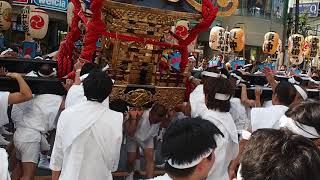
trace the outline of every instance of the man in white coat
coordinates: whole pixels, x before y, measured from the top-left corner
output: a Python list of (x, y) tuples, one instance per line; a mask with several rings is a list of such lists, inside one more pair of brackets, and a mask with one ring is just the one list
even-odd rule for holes
[(120, 149), (122, 141), (122, 129), (123, 117), (122, 113), (116, 112), (101, 104), (111, 93), (113, 84), (111, 79), (104, 72), (96, 70), (90, 73), (83, 83), (84, 93), (88, 101), (71, 107), (61, 113), (58, 123), (55, 142), (51, 158), (50, 167), (52, 170), (52, 180), (59, 180), (112, 180), (112, 176), (111, 172), (117, 170), (120, 153)]
[(173, 122), (171, 124), (165, 133), (163, 137), (163, 141), (161, 151), (162, 156), (166, 159), (165, 167), (166, 175), (153, 178), (156, 180), (177, 180), (181, 179), (188, 180), (201, 180), (206, 179), (210, 170), (215, 162), (216, 156), (214, 151), (217, 146), (215, 139), (216, 136), (223, 136), (220, 130), (212, 123), (206, 120), (199, 118), (187, 118), (183, 119), (180, 119)]
[[(44, 152), (49, 150), (49, 146), (45, 136), (45, 134), (54, 129), (56, 125), (55, 121), (60, 109), (63, 107), (63, 97), (59, 95), (51, 94), (36, 94), (33, 99), (27, 102), (21, 103), (13, 106), (13, 112), (16, 112), (17, 109), (22, 110), (18, 113), (12, 113), (11, 116), (15, 124), (16, 130), (14, 134), (14, 144), (16, 151), (16, 156), (19, 161), (14, 170), (12, 176), (13, 180), (17, 179), (32, 180), (36, 170), (39, 159), (43, 161), (47, 157), (39, 152)], [(38, 72), (34, 73), (34, 76), (38, 77), (53, 77), (55, 73), (52, 68), (48, 65), (42, 65)], [(41, 90), (45, 91), (51, 87), (43, 86)], [(32, 73), (27, 74), (31, 75)], [(48, 167), (48, 161), (47, 164)]]
[[(9, 122), (7, 114), (8, 105), (16, 104), (19, 103), (27, 101), (31, 99), (32, 99), (32, 93), (29, 87), (22, 77), (22, 76), (16, 73), (7, 73), (5, 69), (4, 68), (0, 68), (0, 76), (6, 76), (16, 80), (18, 83), (20, 90), (20, 91), (15, 93), (5, 92), (0, 92), (0, 127), (1, 127)], [(2, 135), (0, 135), (0, 145), (6, 145), (10, 143), (4, 139)]]

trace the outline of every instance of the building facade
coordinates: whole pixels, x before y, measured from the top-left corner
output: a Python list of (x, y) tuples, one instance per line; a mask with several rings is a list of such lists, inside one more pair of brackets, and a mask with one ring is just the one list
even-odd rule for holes
[(25, 38), (25, 33), (22, 28), (21, 19), (21, 11), (24, 6), (29, 5), (34, 5), (44, 10), (48, 13), (49, 17), (49, 25), (47, 34), (44, 39), (41, 40), (41, 47), (43, 54), (49, 53), (54, 51), (58, 49), (60, 42), (64, 37), (68, 28), (66, 16), (68, 0), (13, 0), (12, 5), (13, 10), (12, 15), (12, 26), (11, 31), (6, 34), (11, 44), (20, 44)]

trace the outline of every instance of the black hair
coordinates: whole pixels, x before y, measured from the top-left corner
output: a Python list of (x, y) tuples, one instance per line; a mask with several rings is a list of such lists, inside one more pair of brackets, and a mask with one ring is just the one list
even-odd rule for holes
[(167, 109), (164, 105), (157, 103), (155, 103), (152, 107), (150, 113), (152, 113), (152, 114), (157, 116), (158, 117), (162, 118), (166, 117), (167, 113)]
[(80, 72), (80, 76), (82, 76), (82, 75), (90, 73), (92, 70), (98, 69), (98, 65), (93, 63), (85, 63), (82, 67)]
[(251, 137), (246, 146), (241, 159), (241, 174), (244, 180), (305, 180), (318, 179), (320, 176), (320, 151), (312, 141), (300, 135), (296, 135), (287, 130), (261, 129), (254, 132)]
[(289, 106), (294, 100), (297, 92), (294, 86), (290, 83), (286, 81), (282, 81), (276, 86), (274, 94), (274, 96), (275, 94), (281, 104), (287, 106)]
[(320, 103), (318, 102), (302, 102), (296, 106), (289, 108), (285, 114), (288, 117), (302, 124), (309, 126), (314, 127), (319, 134), (320, 134)]
[(41, 65), (38, 71), (40, 71), (38, 72), (44, 75), (48, 75), (47, 76), (51, 74), (53, 72), (53, 68), (48, 64), (44, 64), (42, 65)]
[[(198, 158), (205, 153), (209, 152), (210, 148), (214, 150), (217, 146), (214, 136), (219, 135), (224, 136), (221, 132), (214, 124), (209, 121), (198, 118), (186, 118), (184, 119), (180, 119), (173, 122), (171, 124), (166, 131), (164, 135), (163, 140), (161, 151), (162, 156), (166, 159), (171, 159), (173, 162), (178, 164), (189, 163)], [(194, 171), (196, 166), (190, 168), (184, 169), (177, 169), (172, 167), (167, 161), (165, 165), (165, 170), (170, 176), (179, 177), (187, 177), (191, 175)], [(212, 159), (212, 156), (209, 156), (208, 159)]]
[[(230, 103), (230, 99), (234, 92), (234, 89), (231, 84), (229, 80), (225, 78), (221, 77), (217, 78), (209, 78), (205, 81), (204, 86), (204, 92), (206, 99), (206, 105), (208, 108), (209, 109), (216, 110), (222, 112), (229, 112), (230, 110), (231, 105)], [(230, 96), (229, 100), (219, 100), (215, 98), (216, 94), (216, 93), (227, 94), (225, 95), (230, 95)]]
[(123, 113), (128, 112), (128, 108), (127, 106), (128, 106), (127, 102), (121, 99), (115, 99), (117, 100), (113, 100), (112, 103), (111, 101), (109, 106), (111, 110)]
[(83, 84), (84, 90), (84, 94), (87, 98), (88, 100), (92, 101), (96, 101), (101, 103), (108, 97), (112, 90), (113, 84), (112, 80), (111, 79), (106, 73), (101, 71), (102, 70), (95, 70), (91, 71), (87, 78), (84, 80)]
[(219, 68), (221, 74), (222, 74), (226, 76), (227, 76), (228, 80), (230, 76), (230, 75), (229, 71), (227, 69), (223, 68)]

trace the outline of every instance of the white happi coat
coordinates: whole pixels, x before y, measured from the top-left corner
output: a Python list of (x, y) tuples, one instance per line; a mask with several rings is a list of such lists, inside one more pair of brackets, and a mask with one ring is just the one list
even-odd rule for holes
[(149, 110), (145, 110), (143, 114), (138, 123), (136, 133), (135, 131), (134, 139), (135, 139), (140, 142), (146, 141), (147, 140), (156, 136), (158, 132), (160, 127), (160, 123), (156, 124), (151, 124), (149, 118), (149, 116), (151, 109), (147, 109)]
[(122, 129), (123, 117), (122, 113), (115, 112), (100, 103), (91, 101), (87, 101), (87, 102), (79, 104), (67, 109), (61, 113), (58, 123), (55, 142), (51, 158), (50, 167), (53, 171), (61, 171), (59, 180), (112, 180), (112, 172), (117, 170), (122, 140)]
[[(69, 108), (70, 107), (87, 101), (87, 99), (84, 94), (84, 90), (82, 82), (80, 85), (72, 85), (67, 94), (65, 102), (65, 108)], [(109, 107), (109, 96), (104, 102), (103, 100), (103, 104)]]
[(288, 107), (287, 106), (279, 105), (274, 105), (269, 107), (263, 108), (252, 108), (251, 113), (251, 118), (252, 132), (262, 128), (272, 128), (276, 121), (278, 121), (285, 113), (288, 109)]
[(208, 176), (207, 180), (229, 180), (228, 169), (230, 163), (237, 157), (239, 149), (237, 129), (230, 113), (221, 112), (209, 110), (204, 114), (203, 119), (209, 120), (211, 122), (223, 133), (224, 137), (220, 136), (216, 136), (217, 147), (214, 152), (216, 157), (215, 162)]
[(7, 92), (0, 92), (0, 127), (4, 125), (9, 123), (8, 116), (7, 117), (8, 102), (9, 94), (11, 93)]
[(190, 95), (189, 102), (190, 102), (191, 110), (191, 117), (196, 117), (201, 116), (209, 109), (206, 107), (205, 100), (205, 96), (203, 88), (203, 85), (201, 84), (196, 87)]
[[(202, 117), (203, 115), (208, 109), (205, 103), (205, 95), (203, 89), (203, 85), (201, 84), (202, 85), (198, 85), (190, 95), (190, 100), (189, 98), (191, 109), (191, 117), (198, 117), (198, 116)], [(231, 104), (230, 113), (235, 123), (238, 130), (242, 130), (245, 129), (245, 125), (249, 122), (246, 112), (245, 106), (242, 105), (240, 99), (238, 98), (231, 98), (230, 101)]]
[(10, 180), (10, 175), (8, 169), (8, 154), (7, 154), (5, 149), (0, 148), (0, 180)]
[(158, 176), (152, 179), (153, 180), (172, 180), (172, 178), (167, 174), (162, 175), (164, 176)]
[(43, 94), (41, 95), (34, 95), (34, 98), (32, 100), (22, 103), (13, 106), (12, 118), (15, 124), (16, 130), (14, 134), (14, 141), (23, 142), (41, 142), (41, 133), (45, 133), (55, 128), (55, 119), (59, 112), (60, 107), (63, 97), (58, 95), (48, 94)]
[(234, 121), (237, 128), (237, 130), (245, 130), (249, 122), (249, 118), (247, 116), (246, 107), (242, 104), (240, 99), (238, 98), (231, 98), (230, 101), (231, 106), (230, 111), (230, 113)]

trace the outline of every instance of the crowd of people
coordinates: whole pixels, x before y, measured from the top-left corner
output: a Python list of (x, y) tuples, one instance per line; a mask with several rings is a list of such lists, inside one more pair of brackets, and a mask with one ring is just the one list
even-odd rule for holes
[[(299, 180), (320, 179), (320, 103), (309, 98), (307, 88), (319, 88), (316, 70), (308, 78), (314, 80), (306, 87), (299, 83), (302, 77), (290, 72), (291, 80), (277, 82), (274, 77), (277, 73), (265, 67), (262, 72), (266, 77), (272, 90), (271, 102), (261, 98), (263, 88), (255, 87), (255, 99), (250, 99), (247, 94), (247, 85), (242, 76), (248, 72), (245, 67), (232, 71), (217, 66), (203, 67), (196, 76), (193, 71), (187, 79), (190, 89), (189, 99), (184, 104), (177, 104), (172, 110), (154, 101), (152, 105), (138, 95), (135, 100), (140, 104), (133, 106), (120, 99), (111, 101), (109, 99), (114, 83), (106, 71), (91, 63), (77, 62), (74, 67), (76, 74), (75, 79), (66, 79), (63, 86), (68, 93), (65, 97), (53, 94), (34, 94), (19, 73), (7, 73), (4, 68), (0, 68), (0, 74), (16, 80), (20, 88), (18, 93), (0, 92), (0, 125), (2, 134), (14, 133), (12, 141), (8, 141), (1, 136), (1, 145), (5, 145), (5, 150), (0, 149), (0, 179), (32, 180), (39, 165), (48, 162), (48, 155), (51, 155), (49, 167), (52, 171), (52, 180), (86, 180), (91, 179), (100, 180), (113, 179), (112, 173), (118, 170), (121, 148), (125, 148), (128, 174), (127, 180), (133, 179), (137, 159), (142, 153), (145, 160), (145, 175), (146, 179), (167, 180), (204, 180), (245, 180), (282, 179)], [(165, 175), (155, 177), (155, 139), (161, 140), (161, 156), (164, 160)], [(29, 72), (26, 76), (53, 78), (56, 74), (54, 69), (45, 63), (36, 71)], [(234, 96), (236, 87), (241, 88), (241, 99)], [(8, 123), (14, 123), (14, 131), (10, 132), (5, 128)], [(194, 58), (190, 58), (189, 68), (193, 69)]]

